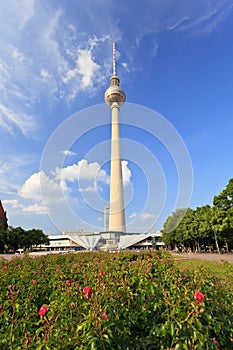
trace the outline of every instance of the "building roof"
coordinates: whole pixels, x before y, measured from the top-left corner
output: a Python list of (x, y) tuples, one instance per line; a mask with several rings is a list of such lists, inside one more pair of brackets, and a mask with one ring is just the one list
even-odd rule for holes
[(149, 238), (150, 237), (155, 237), (153, 236), (159, 237), (163, 236), (159, 230), (156, 234), (149, 233), (143, 234), (139, 234), (123, 235), (120, 237), (119, 248), (121, 249), (125, 249), (130, 247)]
[(151, 236), (151, 234), (133, 234), (129, 235), (123, 235), (120, 237), (119, 248), (121, 249), (125, 249), (133, 245), (142, 241)]
[(55, 243), (53, 242), (58, 241), (68, 240), (71, 242), (73, 242), (79, 246), (89, 250), (93, 250), (97, 245), (101, 237), (99, 233), (99, 235), (94, 234), (90, 235), (89, 232), (86, 236), (84, 232), (81, 236), (78, 232), (75, 236), (75, 234), (70, 234), (54, 235), (49, 236), (49, 239), (51, 243)]
[(67, 235), (67, 237), (71, 240), (72, 240), (79, 245), (87, 249), (93, 250), (97, 245), (101, 237), (96, 235), (90, 235), (84, 236), (86, 235), (78, 236), (73, 236)]
[(3, 208), (3, 206), (1, 200), (0, 201), (0, 216), (1, 218), (5, 217), (5, 212)]

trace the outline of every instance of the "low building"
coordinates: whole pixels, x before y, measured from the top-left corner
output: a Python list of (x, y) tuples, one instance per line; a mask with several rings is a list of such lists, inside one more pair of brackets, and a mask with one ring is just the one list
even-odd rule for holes
[(81, 231), (73, 232), (67, 231), (60, 235), (52, 235), (48, 237), (50, 242), (49, 246), (43, 245), (39, 248), (44, 250), (53, 251), (66, 251), (73, 250), (71, 251), (89, 250), (91, 251), (96, 250), (107, 251), (118, 250), (133, 249), (137, 250), (148, 249), (157, 249), (164, 246), (164, 244), (162, 241), (162, 233), (159, 231), (155, 233), (134, 233), (122, 234), (119, 232), (85, 232)]

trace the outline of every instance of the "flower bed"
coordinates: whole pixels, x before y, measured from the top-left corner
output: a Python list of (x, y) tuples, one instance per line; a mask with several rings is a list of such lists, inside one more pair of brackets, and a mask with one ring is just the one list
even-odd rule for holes
[(15, 258), (9, 262), (2, 260), (0, 267), (0, 349), (68, 349), (211, 349), (233, 349), (233, 309), (232, 294), (229, 288), (205, 269), (180, 271), (171, 257), (162, 253), (90, 253), (84, 252), (75, 254), (51, 255), (35, 258)]

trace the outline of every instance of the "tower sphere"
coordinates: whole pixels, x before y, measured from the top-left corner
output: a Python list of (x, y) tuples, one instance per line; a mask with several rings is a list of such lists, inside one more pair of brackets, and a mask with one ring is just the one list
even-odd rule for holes
[(111, 108), (112, 103), (117, 102), (121, 107), (125, 101), (126, 97), (124, 92), (120, 86), (119, 85), (119, 78), (116, 76), (112, 76), (112, 77), (110, 80), (110, 87), (106, 90), (105, 95), (105, 101)]

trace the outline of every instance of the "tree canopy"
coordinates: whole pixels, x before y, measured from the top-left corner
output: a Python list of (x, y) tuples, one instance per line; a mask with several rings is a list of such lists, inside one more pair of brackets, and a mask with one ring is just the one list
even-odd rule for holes
[(14, 228), (14, 227), (9, 226), (6, 230), (0, 230), (0, 252), (14, 252), (18, 250), (19, 249), (32, 249), (32, 247), (41, 245), (42, 244), (49, 244), (49, 240), (48, 236), (45, 235), (42, 230), (38, 229), (24, 230), (23, 228), (19, 227)]
[(200, 249), (200, 247), (214, 247), (219, 252), (223, 246), (226, 250), (233, 248), (233, 179), (230, 179), (228, 184), (225, 189), (213, 198), (213, 206), (206, 205), (195, 209), (186, 208), (178, 209), (169, 216), (165, 222), (163, 228), (163, 240), (165, 244), (169, 245), (173, 248), (179, 245), (190, 248), (194, 250)]

